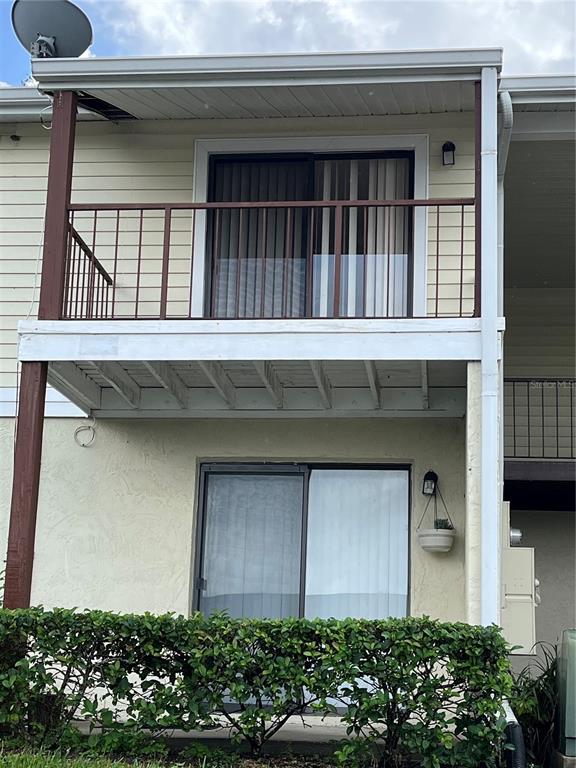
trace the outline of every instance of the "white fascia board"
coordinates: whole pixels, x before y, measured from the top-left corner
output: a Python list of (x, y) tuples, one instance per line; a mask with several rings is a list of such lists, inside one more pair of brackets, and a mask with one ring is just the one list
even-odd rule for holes
[(19, 360), (24, 361), (162, 361), (331, 360), (479, 360), (481, 356), (480, 319), (439, 319), (370, 320), (345, 319), (333, 320), (281, 320), (103, 321), (21, 321), (19, 328)]
[(565, 103), (576, 103), (576, 75), (560, 75), (556, 76), (529, 76), (509, 77), (501, 78), (499, 86), (500, 91), (508, 91), (514, 104), (542, 104)]
[(8, 122), (12, 123), (34, 121), (38, 120), (39, 113), (51, 104), (50, 99), (44, 94), (39, 93), (35, 88), (25, 87), (2, 87), (0, 90), (0, 122)]
[[(15, 123), (38, 122), (42, 112), (46, 109), (46, 119), (50, 120), (51, 99), (45, 94), (32, 87), (0, 87), (0, 123)], [(83, 109), (79, 109), (78, 113), (79, 119), (104, 119), (100, 116)]]
[(381, 81), (400, 76), (423, 79), (440, 76), (444, 79), (477, 77), (483, 67), (490, 66), (500, 69), (502, 61), (502, 48), (485, 48), (481, 49), (427, 50), (362, 53), (294, 54), (223, 56), (118, 57), (32, 59), (32, 71), (42, 90), (108, 88), (201, 86), (299, 84)]

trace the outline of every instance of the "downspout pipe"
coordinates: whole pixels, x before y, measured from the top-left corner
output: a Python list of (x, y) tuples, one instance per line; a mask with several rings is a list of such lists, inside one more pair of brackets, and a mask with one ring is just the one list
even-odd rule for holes
[(504, 179), (513, 126), (513, 106), (509, 91), (500, 91), (499, 96), (499, 101), (502, 119), (498, 144), (497, 167), (498, 201), (498, 249), (499, 283), (498, 309), (499, 317), (504, 315), (503, 289), (504, 281)]
[[(504, 318), (504, 246), (505, 224), (504, 179), (513, 126), (513, 104), (508, 91), (500, 91), (499, 98), (501, 117), (500, 132), (498, 142), (497, 171), (497, 196), (498, 216), (497, 220), (498, 234), (498, 315)], [(499, 414), (500, 424), (498, 469), (499, 481), (499, 499), (504, 500), (504, 367), (502, 358), (499, 367), (500, 393)]]
[(498, 254), (497, 151), (498, 133), (497, 128), (498, 74), (495, 68), (487, 67), (482, 70), (481, 80), (482, 96), (481, 129), (481, 381), (481, 447), (480, 470), (481, 483), (480, 498), (481, 513), (480, 620), (482, 625), (500, 624), (501, 592), (501, 535), (500, 531), (501, 503), (499, 475), (500, 435), (500, 383), (498, 313)]
[(503, 708), (506, 724), (505, 728), (506, 746), (506, 764), (507, 768), (526, 768), (527, 764), (526, 759), (526, 754), (522, 728), (508, 702), (504, 699)]

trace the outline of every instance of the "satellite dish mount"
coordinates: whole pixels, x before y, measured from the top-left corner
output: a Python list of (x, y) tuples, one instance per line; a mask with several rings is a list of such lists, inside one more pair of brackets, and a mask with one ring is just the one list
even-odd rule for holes
[(83, 54), (92, 43), (92, 28), (89, 20), (82, 10), (67, 0), (16, 0), (12, 8), (12, 24), (17, 38), (33, 58), (76, 58)]
[(55, 37), (49, 37), (39, 34), (35, 42), (30, 45), (30, 55), (34, 58), (51, 58), (57, 56), (55, 41)]

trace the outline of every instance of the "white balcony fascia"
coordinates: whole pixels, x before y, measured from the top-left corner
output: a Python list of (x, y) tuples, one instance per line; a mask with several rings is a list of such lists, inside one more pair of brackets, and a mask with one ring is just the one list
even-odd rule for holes
[[(278, 320), (200, 320), (164, 321), (151, 320), (77, 321), (73, 320), (57, 321), (25, 320), (19, 324), (19, 361), (191, 361), (345, 360), (481, 360), (481, 319), (441, 318), (407, 319), (300, 319)], [(502, 318), (497, 325), (500, 331), (505, 328)]]

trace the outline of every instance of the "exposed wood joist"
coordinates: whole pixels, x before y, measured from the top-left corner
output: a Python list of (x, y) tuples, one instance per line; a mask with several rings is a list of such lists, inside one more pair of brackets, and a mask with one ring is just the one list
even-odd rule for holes
[(222, 367), (218, 362), (208, 361), (198, 361), (199, 366), (214, 388), (231, 409), (235, 406), (236, 398), (236, 391), (234, 386)]
[(312, 371), (321, 400), (325, 409), (332, 409), (332, 389), (329, 381), (327, 377), (323, 366), (320, 361), (311, 361), (310, 364)]
[(428, 361), (421, 361), (421, 376), (422, 402), (424, 410), (429, 408), (429, 396), (428, 373)]
[(141, 404), (138, 410), (130, 409), (112, 388), (103, 388), (101, 410), (94, 412), (98, 418), (226, 418), (238, 419), (247, 418), (398, 418), (403, 417), (416, 418), (461, 417), (465, 414), (466, 391), (465, 387), (439, 387), (430, 389), (430, 409), (423, 409), (421, 387), (417, 385), (408, 388), (386, 387), (381, 390), (382, 408), (375, 409), (369, 387), (331, 387), (332, 407), (327, 410), (317, 387), (284, 387), (282, 409), (274, 407), (267, 391), (262, 386), (237, 388), (235, 408), (229, 407), (213, 387), (195, 387), (193, 401), (188, 409), (181, 409), (165, 391), (156, 388), (143, 388)]
[(140, 407), (141, 390), (134, 380), (129, 376), (119, 363), (99, 361), (93, 364), (108, 383), (128, 405), (131, 408), (136, 409)]
[(158, 362), (144, 361), (144, 365), (159, 384), (169, 392), (183, 409), (190, 408), (190, 391), (179, 375), (174, 370), (170, 364), (163, 362)]
[(87, 412), (100, 408), (101, 400), (101, 388), (72, 362), (55, 362), (50, 364), (48, 371), (48, 382), (78, 407)]
[(265, 388), (266, 388), (272, 399), (276, 408), (282, 408), (283, 402), (283, 387), (271, 363), (267, 361), (255, 361), (254, 366), (260, 377)]
[(380, 398), (380, 385), (378, 375), (374, 361), (367, 360), (364, 363), (368, 380), (369, 386), (374, 403), (374, 408), (378, 409), (381, 405)]

